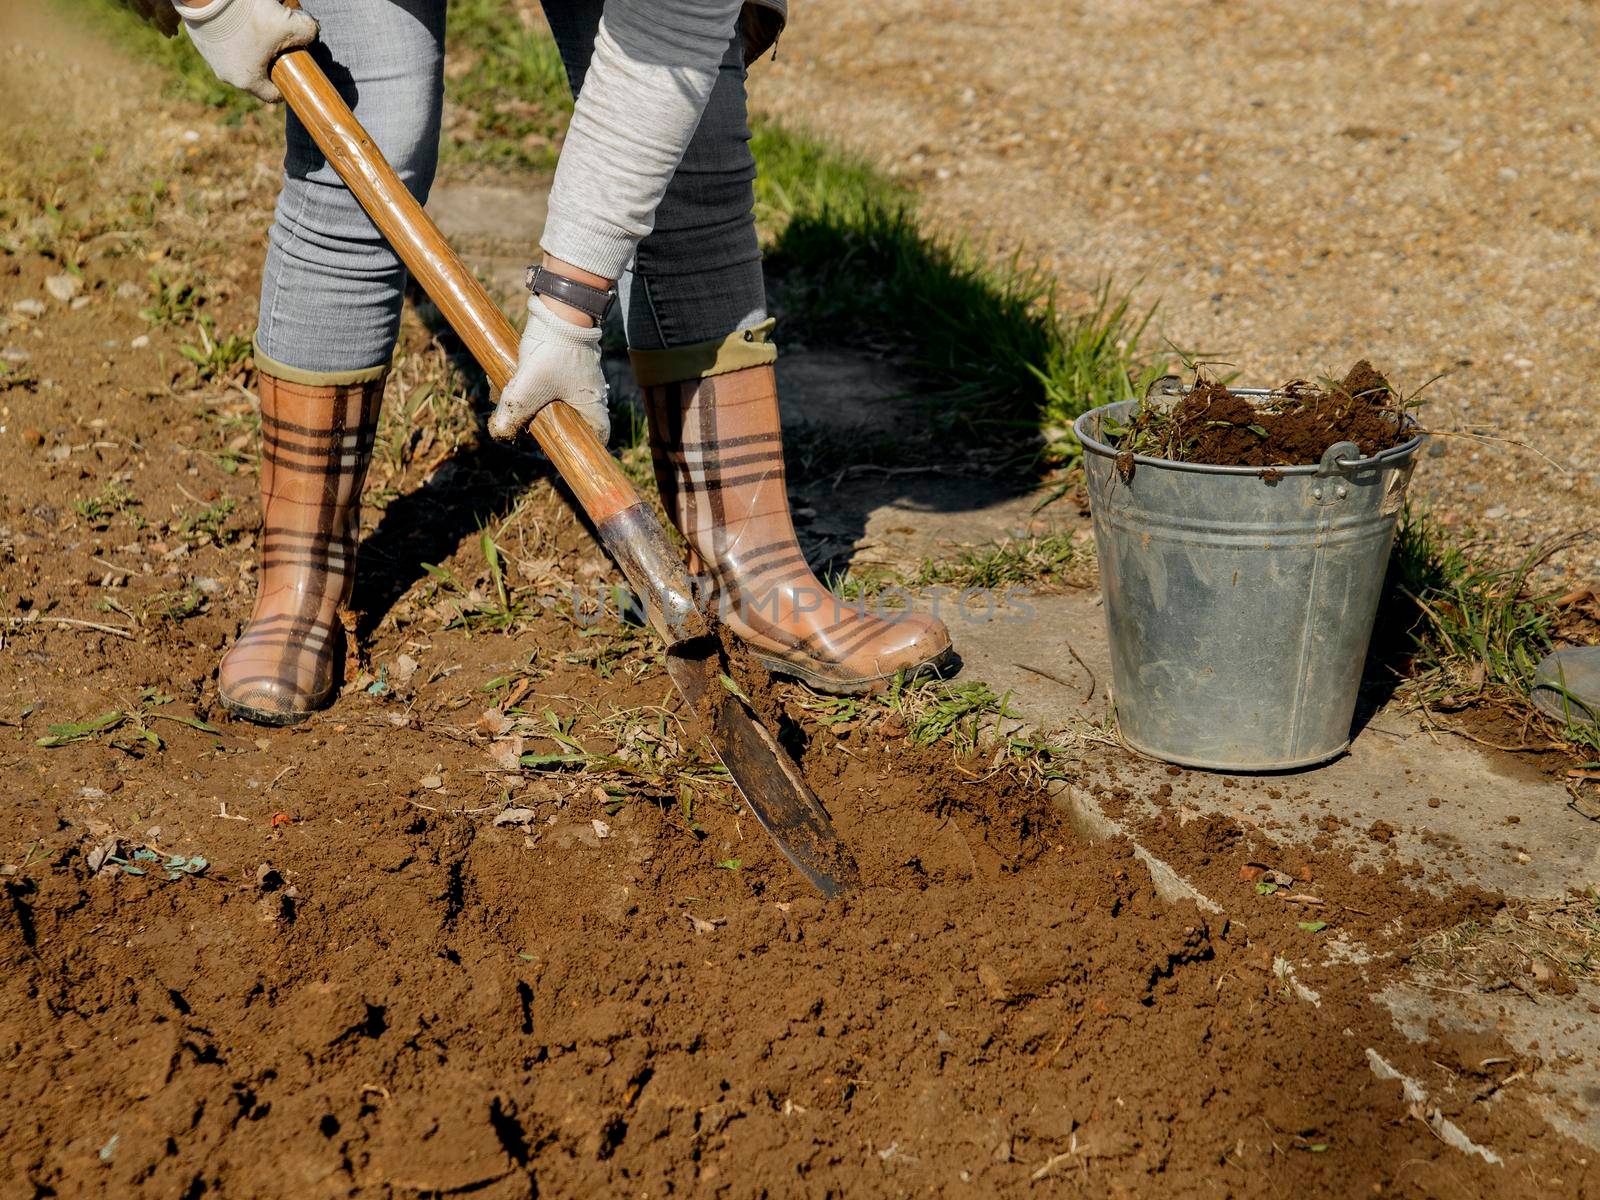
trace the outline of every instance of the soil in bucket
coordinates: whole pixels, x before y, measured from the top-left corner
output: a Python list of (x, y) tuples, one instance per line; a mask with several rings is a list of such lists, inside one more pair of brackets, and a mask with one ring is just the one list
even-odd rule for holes
[(1293, 380), (1284, 384), (1270, 397), (1253, 398), (1232, 393), (1223, 384), (1197, 370), (1192, 388), (1175, 404), (1143, 403), (1128, 432), (1115, 443), (1123, 451), (1179, 462), (1232, 466), (1274, 467), (1317, 464), (1328, 447), (1344, 440), (1357, 444), (1363, 457), (1370, 457), (1405, 440), (1401, 402), (1386, 379), (1364, 358), (1348, 371), (1341, 382)]

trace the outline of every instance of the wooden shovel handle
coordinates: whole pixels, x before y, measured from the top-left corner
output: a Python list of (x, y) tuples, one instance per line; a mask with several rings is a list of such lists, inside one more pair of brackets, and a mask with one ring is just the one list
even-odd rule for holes
[[(514, 328), (390, 166), (308, 51), (296, 50), (277, 58), (270, 77), (328, 160), (448, 322), (467, 345), (496, 389), (502, 388), (515, 370), (519, 342)], [(580, 416), (568, 405), (558, 401), (543, 407), (529, 429), (596, 526), (639, 501), (637, 492)]]

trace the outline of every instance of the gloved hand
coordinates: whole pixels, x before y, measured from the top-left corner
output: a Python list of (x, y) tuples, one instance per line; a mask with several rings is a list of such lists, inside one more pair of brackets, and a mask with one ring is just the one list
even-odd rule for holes
[(557, 315), (535, 294), (528, 301), (529, 318), (521, 338), (517, 369), (505, 386), (488, 426), (491, 434), (501, 440), (513, 440), (546, 404), (558, 399), (574, 407), (605, 445), (610, 431), (606, 384), (600, 367), (600, 327), (584, 328)]
[(282, 96), (270, 79), (271, 65), (282, 52), (311, 44), (318, 35), (318, 23), (307, 13), (286, 8), (276, 0), (213, 0), (202, 7), (175, 4), (178, 15), (183, 19), (191, 41), (219, 79), (244, 90), (269, 103), (281, 102)]

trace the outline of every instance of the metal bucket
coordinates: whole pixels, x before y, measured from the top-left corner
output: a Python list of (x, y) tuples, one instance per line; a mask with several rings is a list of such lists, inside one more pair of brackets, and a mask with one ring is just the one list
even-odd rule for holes
[[(1365, 460), (1352, 442), (1336, 443), (1316, 466), (1268, 468), (1186, 464), (1134, 455), (1131, 476), (1105, 439), (1105, 422), (1128, 423), (1139, 401), (1126, 401), (1088, 411), (1073, 426), (1083, 449), (1112, 661), (1115, 705), (1121, 734), (1134, 749), (1174, 763), (1219, 770), (1268, 771), (1312, 766), (1340, 754), (1349, 744), (1358, 688), (1397, 523), (1421, 435)], [(1256, 400), (1276, 393), (1236, 388), (1235, 393)]]

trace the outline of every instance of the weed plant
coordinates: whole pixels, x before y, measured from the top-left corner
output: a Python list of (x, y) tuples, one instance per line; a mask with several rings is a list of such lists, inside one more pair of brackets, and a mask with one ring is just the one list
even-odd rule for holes
[[(1468, 547), (1424, 509), (1408, 505), (1396, 538), (1384, 606), (1380, 616), (1380, 636), (1392, 639), (1398, 623), (1410, 643), (1405, 690), (1422, 704), (1453, 710), (1481, 704), (1521, 712), (1534, 685), (1536, 665), (1556, 644), (1561, 613), (1555, 604), (1559, 591), (1539, 584), (1536, 571), (1561, 545), (1545, 541), (1509, 565)], [(1591, 724), (1573, 723), (1554, 731), (1576, 749), (1600, 753), (1600, 736)]]
[(930, 231), (907, 191), (863, 160), (774, 121), (757, 122), (752, 145), (758, 161), (757, 213), (769, 237), (767, 258), (777, 303), (786, 315), (786, 337), (859, 346), (910, 360), (936, 419), (992, 439), (1035, 439), (1043, 430), (1047, 460), (1073, 459), (1079, 448), (1065, 430), (1087, 408), (1140, 395), (1143, 382), (1160, 374), (1145, 358), (1142, 343), (1154, 310), (1136, 313), (1129, 298), (1105, 283), (1089, 310), (1071, 315), (1060, 310), (1052, 280), (1019, 256), (994, 264), (964, 239)]

